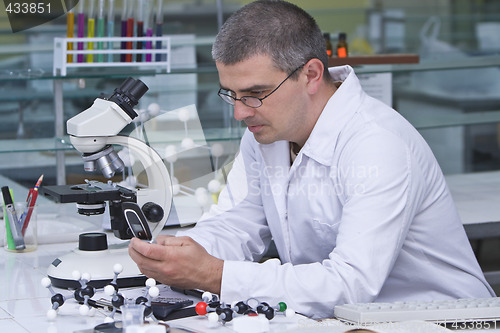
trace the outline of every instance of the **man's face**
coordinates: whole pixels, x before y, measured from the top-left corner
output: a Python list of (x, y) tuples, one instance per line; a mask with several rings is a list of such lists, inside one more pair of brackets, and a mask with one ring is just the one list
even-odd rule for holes
[[(301, 74), (302, 68), (297, 71), (300, 80), (287, 79), (273, 94), (263, 100), (263, 104), (257, 108), (248, 107), (240, 101), (235, 101), (234, 110), (235, 120), (244, 121), (259, 143), (267, 144), (280, 140), (299, 142), (306, 139), (309, 132), (305, 133), (307, 111), (305, 102), (307, 98), (305, 88), (305, 76)], [(234, 92), (237, 99), (243, 96), (253, 96), (262, 98), (274, 90), (290, 73), (286, 73), (275, 68), (268, 56), (258, 55), (233, 65), (225, 65), (217, 63), (221, 88)]]

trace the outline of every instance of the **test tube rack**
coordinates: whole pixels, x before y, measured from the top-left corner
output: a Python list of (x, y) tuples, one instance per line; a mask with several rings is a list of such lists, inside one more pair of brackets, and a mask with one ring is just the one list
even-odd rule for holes
[[(167, 73), (170, 72), (170, 58), (171, 48), (170, 37), (160, 36), (162, 37), (145, 36), (147, 37), (106, 37), (84, 38), (54, 38), (54, 52), (53, 75), (57, 75), (66, 76), (68, 68), (118, 67), (152, 67), (159, 71), (165, 70)], [(145, 44), (150, 43), (155, 46), (157, 42), (161, 42), (162, 48), (151, 48), (123, 49), (120, 47), (122, 42), (130, 42), (134, 43), (141, 42)], [(72, 42), (76, 46), (77, 43), (84, 43), (84, 45), (101, 43), (108, 46), (111, 42), (114, 47), (101, 49), (84, 47), (82, 51), (73, 46), (73, 49), (67, 48)], [(151, 61), (145, 61), (137, 62), (133, 60), (129, 62), (124, 62), (120, 61), (120, 55), (130, 55), (131, 54), (135, 60), (135, 55), (142, 54), (144, 58), (148, 55), (151, 55)], [(90, 54), (94, 55), (94, 59), (91, 63), (86, 61), (80, 62), (77, 61), (77, 55), (88, 55)], [(104, 54), (105, 61), (100, 62), (96, 60), (96, 55)], [(113, 61), (107, 61), (109, 53), (115, 55)], [(72, 55), (73, 60), (69, 63), (67, 55)], [(161, 55), (161, 61), (156, 60), (156, 55)]]

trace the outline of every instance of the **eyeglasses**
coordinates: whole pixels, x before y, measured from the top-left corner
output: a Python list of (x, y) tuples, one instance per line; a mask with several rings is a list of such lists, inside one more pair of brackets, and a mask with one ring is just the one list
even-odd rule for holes
[(270, 96), (272, 94), (286, 81), (298, 70), (305, 65), (301, 65), (294, 70), (274, 89), (268, 94), (264, 97), (260, 98), (253, 96), (243, 96), (240, 98), (236, 98), (234, 92), (229, 90), (223, 89), (219, 89), (218, 94), (224, 101), (232, 105), (234, 105), (236, 101), (240, 101), (247, 106), (253, 108), (258, 108), (263, 104), (263, 100)]

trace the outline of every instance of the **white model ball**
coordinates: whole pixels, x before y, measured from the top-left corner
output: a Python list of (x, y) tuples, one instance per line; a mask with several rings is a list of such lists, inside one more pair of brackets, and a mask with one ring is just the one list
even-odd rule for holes
[(108, 285), (104, 287), (104, 293), (109, 296), (112, 296), (114, 294), (115, 290), (115, 289), (112, 285)]
[(192, 138), (187, 137), (182, 140), (181, 145), (182, 148), (188, 150), (186, 149), (191, 149), (195, 146), (194, 142)]
[(294, 317), (296, 313), (293, 309), (292, 309), (289, 308), (285, 310), (285, 317), (290, 318)]
[(79, 312), (81, 316), (87, 316), (89, 314), (90, 310), (88, 306), (86, 305), (81, 305), (79, 308)]
[(46, 277), (43, 277), (41, 281), (41, 285), (46, 288), (50, 287), (51, 285), (51, 283), (50, 278)]
[(177, 159), (178, 158), (177, 153), (177, 149), (175, 145), (168, 145), (165, 149), (165, 157), (168, 163), (174, 163)]
[(78, 271), (76, 270), (72, 272), (72, 276), (74, 280), (80, 280), (81, 277), (81, 273)]
[(87, 281), (87, 282), (91, 280), (91, 274), (89, 273), (83, 273), (81, 277), (83, 281), (84, 280)]
[(145, 283), (146, 286), (151, 287), (155, 286), (156, 284), (156, 280), (152, 278), (148, 278)]
[(154, 286), (150, 288), (148, 292), (149, 295), (154, 298), (159, 296), (160, 292), (158, 287)]
[(143, 123), (147, 121), (151, 118), (149, 113), (145, 110), (143, 109), (139, 109), (141, 110), (136, 110), (137, 114), (138, 112), (138, 118), (137, 116), (134, 120), (134, 122), (138, 122)]
[(211, 146), (211, 152), (213, 156), (218, 157), (222, 156), (223, 152), (224, 154), (224, 149), (223, 145), (219, 143), (216, 143)]
[(202, 300), (205, 302), (211, 302), (213, 296), (211, 292), (206, 291), (202, 293)]
[(123, 272), (123, 265), (122, 265), (118, 263), (113, 266), (113, 271), (115, 274), (119, 274)]
[(207, 189), (203, 188), (204, 187), (200, 187), (195, 190), (195, 197), (197, 201), (200, 206), (205, 206), (209, 202), (209, 198)]
[(183, 122), (187, 122), (190, 118), (190, 113), (189, 109), (185, 108), (183, 108), (179, 110), (178, 115), (179, 120)]
[(211, 312), (207, 315), (208, 319), (208, 324), (209, 328), (214, 328), (218, 326), (218, 316), (216, 312)]
[(57, 311), (53, 309), (49, 309), (51, 310), (48, 310), (46, 315), (48, 320), (50, 321), (54, 321), (56, 319), (57, 315)]
[(221, 188), (221, 184), (218, 180), (214, 179), (209, 182), (207, 188), (208, 186), (208, 191), (211, 193), (217, 193), (219, 192)]
[(110, 317), (106, 317), (104, 320), (104, 323), (110, 323), (114, 322), (114, 319)]
[(158, 115), (161, 111), (160, 105), (157, 103), (152, 103), (148, 106), (147, 110), (152, 118)]

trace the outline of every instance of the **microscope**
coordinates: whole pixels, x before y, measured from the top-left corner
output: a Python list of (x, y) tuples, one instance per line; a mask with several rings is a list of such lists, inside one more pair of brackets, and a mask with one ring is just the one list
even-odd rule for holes
[[(147, 186), (136, 188), (124, 187), (110, 181), (106, 183), (86, 180), (85, 184), (71, 185), (43, 186), (42, 192), (56, 201), (62, 203), (76, 202), (78, 213), (85, 215), (104, 214), (108, 205), (113, 235), (122, 240), (128, 240), (135, 236), (148, 241), (153, 241), (165, 225), (172, 205), (172, 187), (170, 175), (160, 155), (143, 141), (132, 137), (117, 135), (139, 115), (133, 108), (149, 88), (141, 81), (129, 78), (107, 98), (97, 98), (90, 107), (67, 121), (67, 131), (74, 148), (82, 154), (85, 171), (92, 172), (99, 169), (107, 179), (124, 170), (124, 164), (114, 149), (116, 145), (126, 147), (141, 163), (147, 178)], [(128, 242), (108, 245), (106, 233), (81, 233), (78, 248), (54, 260), (48, 269), (48, 276), (55, 287), (70, 289), (80, 287), (73, 275), (74, 271), (90, 274), (91, 278), (89, 284), (96, 288), (100, 288), (108, 284), (114, 277), (113, 266), (119, 264), (124, 268), (117, 282), (119, 287), (143, 286), (146, 279), (128, 254)]]

